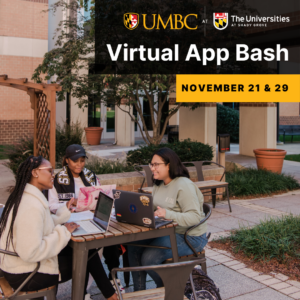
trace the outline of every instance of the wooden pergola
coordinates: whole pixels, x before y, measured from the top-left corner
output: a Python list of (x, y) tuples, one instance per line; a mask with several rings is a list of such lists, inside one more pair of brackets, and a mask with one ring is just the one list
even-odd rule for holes
[(6, 75), (0, 75), (0, 86), (10, 87), (25, 91), (30, 97), (31, 107), (34, 111), (34, 155), (36, 156), (40, 155), (49, 160), (55, 169), (55, 146), (56, 124), (56, 92), (62, 89), (60, 85), (56, 84), (49, 84), (28, 82), (28, 78), (14, 79), (10, 78)]

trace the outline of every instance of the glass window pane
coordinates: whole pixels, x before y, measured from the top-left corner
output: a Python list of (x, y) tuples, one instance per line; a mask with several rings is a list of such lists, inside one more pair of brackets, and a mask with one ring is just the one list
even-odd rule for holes
[(100, 127), (101, 117), (101, 111), (100, 100), (96, 98), (94, 100), (90, 100), (88, 106), (88, 126), (91, 127)]
[(107, 112), (106, 116), (107, 124), (107, 132), (115, 132), (115, 105), (113, 104), (111, 104), (107, 106)]

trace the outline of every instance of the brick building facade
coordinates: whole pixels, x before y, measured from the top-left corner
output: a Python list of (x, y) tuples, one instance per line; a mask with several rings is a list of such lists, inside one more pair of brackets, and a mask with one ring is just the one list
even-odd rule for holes
[[(11, 78), (27, 78), (30, 80), (35, 69), (42, 61), (44, 53), (48, 51), (48, 13), (42, 11), (48, 9), (48, 0), (0, 0), (0, 74), (6, 74)], [(0, 145), (11, 144), (20, 140), (21, 137), (33, 135), (33, 111), (30, 106), (29, 97), (26, 92), (6, 87), (0, 87)]]

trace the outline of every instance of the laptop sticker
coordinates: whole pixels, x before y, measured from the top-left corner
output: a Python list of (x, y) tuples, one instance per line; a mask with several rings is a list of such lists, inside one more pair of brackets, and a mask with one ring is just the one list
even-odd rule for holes
[(137, 208), (134, 204), (130, 204), (129, 207), (129, 208), (132, 213), (136, 213), (137, 212)]
[(120, 191), (116, 191), (113, 196), (114, 196), (114, 199), (119, 199), (120, 197), (121, 192)]
[(152, 220), (148, 218), (143, 218), (143, 223), (146, 225), (151, 225), (152, 224)]
[(140, 196), (140, 200), (144, 206), (149, 206), (150, 201), (149, 197), (145, 196)]

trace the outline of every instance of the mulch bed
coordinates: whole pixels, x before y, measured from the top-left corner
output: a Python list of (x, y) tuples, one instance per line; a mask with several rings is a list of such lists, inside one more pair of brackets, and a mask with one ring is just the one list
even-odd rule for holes
[(292, 280), (300, 281), (300, 259), (293, 258), (288, 256), (284, 263), (279, 263), (277, 259), (273, 259), (266, 261), (254, 261), (252, 257), (247, 257), (241, 250), (237, 253), (233, 252), (234, 244), (230, 241), (224, 243), (220, 242), (213, 241), (208, 243), (209, 247), (220, 249), (218, 250), (223, 250), (227, 251), (232, 254), (235, 259), (245, 264), (249, 268), (262, 274), (267, 274), (272, 275), (271, 273), (280, 273), (290, 277), (289, 279)]

